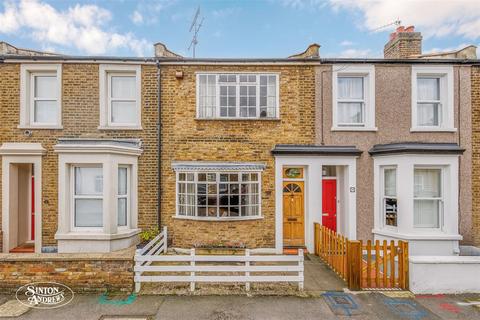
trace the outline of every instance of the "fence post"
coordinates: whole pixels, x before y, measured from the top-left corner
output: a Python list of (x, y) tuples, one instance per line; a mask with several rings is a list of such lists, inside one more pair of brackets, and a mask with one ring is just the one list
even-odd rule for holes
[(408, 242), (404, 242), (404, 251), (403, 249), (404, 257), (404, 278), (405, 286), (403, 289), (405, 290), (409, 290), (409, 244)]
[(299, 249), (298, 252), (299, 257), (299, 261), (298, 264), (301, 270), (298, 274), (300, 278), (301, 281), (298, 283), (298, 287), (300, 291), (303, 291), (304, 287), (304, 253), (303, 249)]
[[(135, 292), (138, 293), (141, 289), (141, 284), (140, 279), (135, 279)], [(135, 272), (135, 278), (139, 277), (141, 276), (141, 272)], [(139, 266), (141, 264), (137, 261), (135, 261), (135, 266)]]
[(168, 243), (167, 226), (164, 226), (163, 228), (164, 238), (164, 250), (163, 250), (166, 255), (167, 252)]
[(350, 290), (354, 290), (356, 291), (361, 289), (361, 279), (362, 263), (361, 259), (362, 251), (361, 241), (348, 241), (349, 251), (348, 249), (347, 264), (349, 269), (348, 276), (348, 285)]
[[(250, 249), (245, 249), (245, 254), (246, 258), (245, 265), (247, 269), (249, 268), (250, 264)], [(246, 291), (250, 291), (250, 282), (247, 280), (249, 280), (250, 272), (246, 270), (245, 275), (247, 279), (246, 282)]]
[[(195, 273), (196, 272), (192, 271), (190, 273), (191, 278), (190, 287), (190, 291), (192, 291), (192, 293), (195, 289), (195, 282), (194, 277), (195, 279)], [(191, 252), (190, 254), (191, 260), (190, 265), (192, 266), (192, 270), (195, 266), (195, 248), (191, 248)]]

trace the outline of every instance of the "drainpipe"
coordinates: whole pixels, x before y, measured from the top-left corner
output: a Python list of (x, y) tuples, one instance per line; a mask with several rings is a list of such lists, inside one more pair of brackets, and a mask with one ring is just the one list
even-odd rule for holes
[(157, 189), (157, 214), (158, 230), (161, 230), (161, 181), (162, 183), (161, 176), (161, 165), (162, 163), (161, 158), (161, 154), (162, 150), (161, 145), (162, 127), (161, 122), (162, 116), (161, 118), (162, 113), (161, 102), (161, 73), (160, 64), (158, 59), (156, 64), (157, 68), (157, 100), (158, 106), (157, 104), (158, 109), (157, 132), (157, 153), (158, 157), (157, 164), (157, 180), (158, 184)]

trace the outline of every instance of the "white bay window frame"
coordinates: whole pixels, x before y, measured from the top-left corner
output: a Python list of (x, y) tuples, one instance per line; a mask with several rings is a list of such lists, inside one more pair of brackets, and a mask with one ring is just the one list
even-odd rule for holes
[[(441, 166), (419, 166), (415, 165), (414, 168), (414, 178), (417, 170), (423, 170), (421, 169), (430, 170), (434, 170), (439, 171), (440, 175), (439, 177), (440, 181), (439, 188), (439, 196), (416, 196), (414, 190), (414, 220), (415, 218), (415, 203), (418, 201), (433, 201), (437, 203), (437, 208), (436, 217), (438, 225), (428, 224), (418, 224), (414, 222), (414, 228), (421, 228), (440, 229), (443, 227), (444, 215), (443, 206), (444, 208), (444, 187), (443, 183), (444, 179), (444, 168)], [(415, 181), (414, 183), (414, 189), (416, 188)]]
[[(382, 222), (383, 228), (389, 229), (396, 230), (398, 225), (398, 217), (399, 213), (398, 204), (398, 180), (397, 167), (394, 165), (385, 165), (380, 167), (380, 173), (381, 179), (380, 184), (381, 202), (381, 206), (380, 213), (382, 216)], [(387, 199), (394, 199), (397, 201), (396, 210), (396, 225), (388, 225), (386, 221), (387, 221)], [(386, 189), (386, 181), (385, 176), (386, 178), (385, 171), (387, 170), (395, 170), (395, 195), (387, 195), (385, 191)]]
[[(379, 156), (374, 157), (374, 203), (375, 201), (374, 228), (373, 233), (380, 235), (389, 235), (397, 238), (410, 239), (457, 239), (462, 238), (458, 234), (458, 155), (445, 155), (392, 154)], [(421, 168), (442, 169), (442, 200), (443, 204), (438, 228), (434, 227), (416, 227), (414, 223), (414, 180), (415, 168)], [(398, 207), (397, 220), (397, 227), (393, 228), (385, 225), (384, 220), (382, 195), (383, 181), (382, 167), (397, 167), (397, 177), (402, 177), (397, 180), (397, 203)]]
[[(18, 128), (23, 129), (63, 129), (62, 124), (62, 64), (38, 64), (21, 64), (20, 71), (20, 116)], [(56, 109), (56, 121), (46, 123), (35, 121), (35, 101), (55, 101)], [(35, 98), (35, 78), (40, 76), (51, 76), (56, 78), (56, 85), (55, 87), (56, 97), (49, 97)]]
[[(412, 107), (411, 132), (423, 131), (430, 132), (428, 131), (453, 132), (457, 131), (454, 125), (454, 87), (453, 66), (423, 66), (413, 65), (411, 74), (412, 78), (411, 85)], [(418, 100), (418, 78), (430, 78), (439, 79), (439, 100)], [(439, 124), (431, 126), (418, 124), (418, 104), (430, 103), (439, 104)]]
[[(71, 230), (76, 231), (99, 231), (103, 230), (103, 209), (102, 212), (102, 226), (76, 226), (76, 218), (77, 214), (76, 209), (76, 200), (102, 200), (102, 207), (105, 200), (104, 194), (103, 177), (103, 169), (101, 164), (84, 164), (72, 164), (70, 167), (70, 191), (71, 199), (70, 203), (72, 216), (71, 221)], [(79, 167), (80, 169), (89, 168), (100, 168), (102, 171), (102, 194), (97, 195), (95, 194), (84, 195), (80, 195), (76, 193), (76, 178), (77, 180), (76, 171)]]
[[(374, 65), (334, 65), (332, 73), (332, 131), (377, 131), (375, 124), (375, 69)], [(363, 99), (338, 99), (339, 87), (338, 80), (343, 77), (356, 78), (363, 78)], [(339, 104), (343, 102), (353, 102), (362, 103), (363, 106), (362, 111), (362, 123), (341, 123), (339, 120)]]
[[(117, 183), (116, 200), (117, 224), (119, 229), (123, 228), (127, 229), (131, 226), (130, 219), (130, 213), (131, 209), (130, 206), (131, 202), (130, 198), (131, 190), (131, 166), (127, 165), (118, 165), (117, 176), (117, 182), (119, 181), (119, 174), (121, 169), (126, 169), (126, 190), (125, 194), (121, 194), (119, 190), (121, 184)], [(119, 210), (119, 199), (125, 199), (126, 203), (126, 224), (122, 225), (118, 222)]]
[[(279, 85), (280, 73), (264, 72), (260, 73), (244, 72), (196, 72), (196, 118), (200, 120), (276, 120), (280, 118), (280, 104)], [(235, 116), (221, 116), (220, 95), (220, 86), (230, 84), (227, 82), (219, 82), (219, 77), (225, 75), (236, 76), (236, 82), (231, 82), (231, 86), (235, 86)], [(215, 102), (213, 107), (214, 109), (211, 116), (205, 115), (205, 111), (201, 111), (200, 94), (200, 76), (215, 76)], [(268, 106), (268, 100), (274, 96), (268, 96), (268, 89), (269, 83), (267, 82), (267, 88), (266, 107), (267, 116), (261, 117), (261, 111), (264, 107), (259, 104), (261, 104), (260, 95), (261, 89), (260, 76), (275, 76), (275, 104), (274, 108), (275, 116), (268, 116), (268, 110), (273, 108)], [(256, 113), (255, 117), (245, 116), (241, 116), (240, 111), (242, 107), (240, 104), (240, 86), (254, 86), (256, 91), (255, 103)], [(244, 82), (240, 82), (240, 76), (255, 76), (256, 78), (255, 83)]]
[[(54, 239), (58, 239), (59, 252), (108, 252), (131, 246), (138, 241), (138, 199), (138, 158), (143, 151), (137, 147), (126, 146), (121, 142), (114, 144), (107, 142), (97, 142), (91, 143), (87, 141), (85, 144), (75, 143), (59, 143), (54, 148), (55, 152), (59, 154), (58, 197), (58, 229)], [(75, 215), (74, 202), (74, 168), (85, 166), (102, 167), (103, 185), (102, 205), (103, 217), (103, 227), (75, 227), (74, 222)], [(118, 198), (124, 196), (118, 194), (119, 168), (127, 168), (127, 226), (118, 226)]]
[[(99, 67), (99, 71), (100, 121), (98, 129), (103, 130), (142, 130), (141, 118), (142, 98), (141, 71), (141, 65), (127, 65), (105, 64), (101, 64)], [(127, 123), (118, 123), (112, 121), (112, 100), (111, 93), (112, 89), (111, 80), (115, 76), (123, 77), (128, 76), (135, 77), (135, 99), (126, 99), (122, 98), (118, 101), (126, 101), (135, 102), (136, 116), (136, 121)]]

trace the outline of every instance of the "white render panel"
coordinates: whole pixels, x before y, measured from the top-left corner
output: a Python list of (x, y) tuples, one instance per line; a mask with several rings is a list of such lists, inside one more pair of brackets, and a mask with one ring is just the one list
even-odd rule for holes
[(345, 192), (342, 194), (344, 203), (345, 225), (341, 227), (345, 230), (345, 236), (352, 240), (356, 240), (356, 156), (314, 156), (310, 155), (304, 156), (275, 156), (275, 163), (275, 245), (276, 253), (281, 254), (283, 251), (283, 175), (282, 167), (286, 166), (296, 166), (305, 168), (305, 221), (305, 244), (309, 252), (314, 252), (314, 223), (322, 223), (322, 166), (343, 166)]

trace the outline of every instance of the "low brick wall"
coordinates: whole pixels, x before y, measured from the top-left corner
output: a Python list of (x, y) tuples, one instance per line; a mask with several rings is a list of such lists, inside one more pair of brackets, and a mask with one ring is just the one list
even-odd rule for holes
[(133, 273), (133, 258), (135, 250), (134, 247), (109, 254), (0, 254), (0, 293), (13, 293), (21, 286), (31, 282), (50, 281), (60, 283), (68, 286), (76, 293), (85, 293), (110, 291), (119, 292), (132, 292), (134, 284)]

